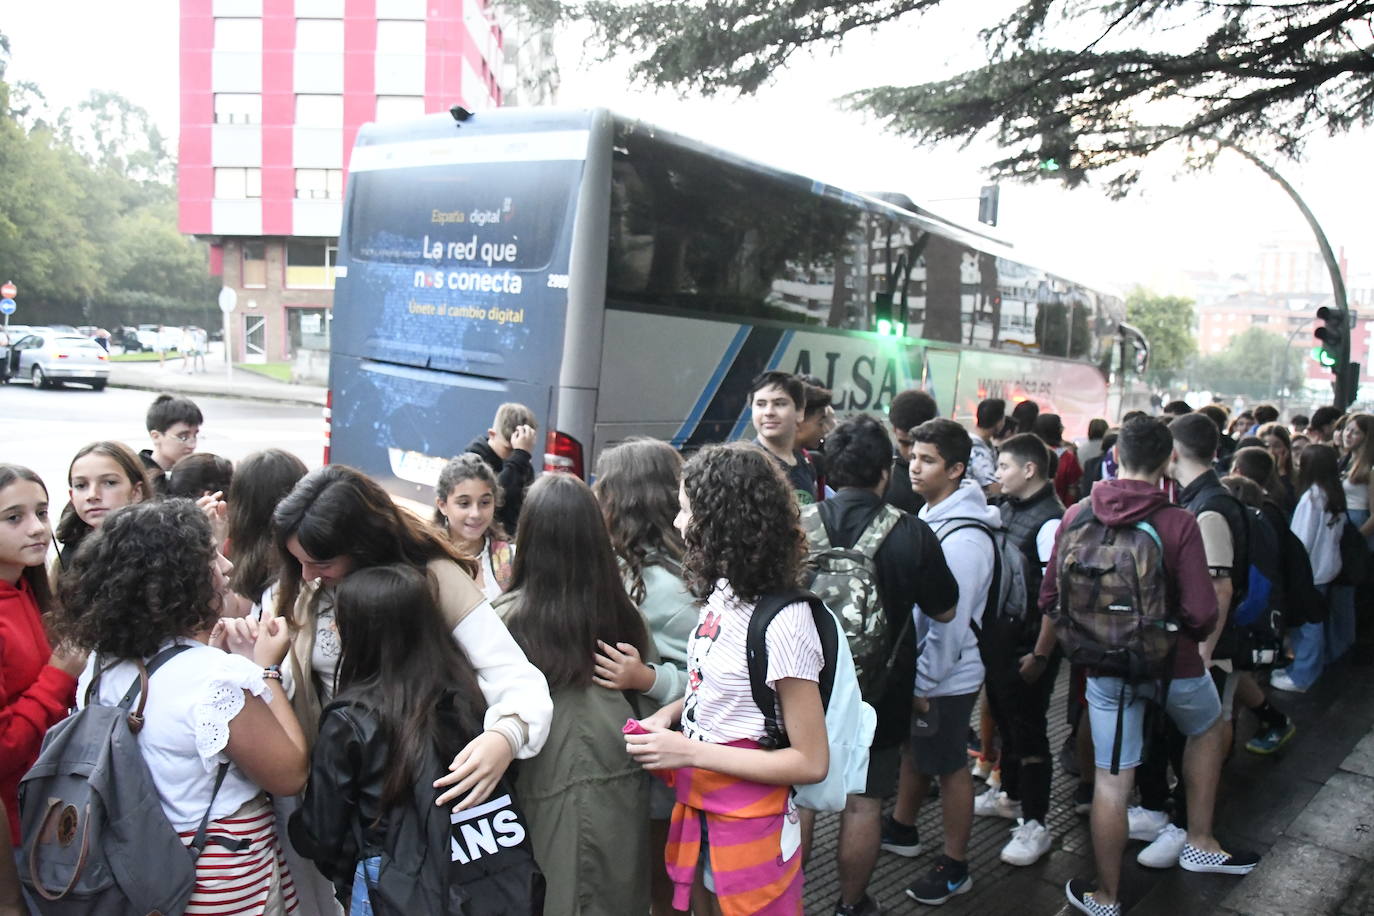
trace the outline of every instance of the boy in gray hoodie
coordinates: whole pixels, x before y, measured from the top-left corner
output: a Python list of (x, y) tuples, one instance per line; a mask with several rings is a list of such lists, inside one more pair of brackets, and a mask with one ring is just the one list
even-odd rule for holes
[(918, 810), (932, 776), (940, 777), (945, 848), (928, 875), (912, 884), (905, 893), (914, 900), (932, 906), (972, 889), (967, 852), (973, 817), (973, 785), (966, 754), (967, 727), (985, 674), (973, 625), (981, 623), (994, 570), (994, 541), (988, 532), (1003, 527), (999, 510), (989, 506), (978, 483), (963, 478), (970, 459), (971, 441), (965, 428), (950, 419), (933, 419), (914, 429), (909, 475), (913, 490), (926, 500), (919, 514), (940, 539), (947, 564), (960, 586), (954, 619), (942, 624), (919, 612), (916, 619), (919, 656), (913, 694), (914, 717), (911, 756), (917, 779)]

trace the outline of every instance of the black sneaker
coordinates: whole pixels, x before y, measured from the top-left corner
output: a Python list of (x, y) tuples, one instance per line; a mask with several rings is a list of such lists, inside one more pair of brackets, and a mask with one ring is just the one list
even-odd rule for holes
[(905, 890), (906, 895), (917, 902), (928, 905), (941, 905), (953, 897), (966, 893), (972, 889), (972, 879), (967, 864), (957, 862), (942, 854), (936, 861), (928, 876), (914, 883)]
[(1081, 879), (1072, 879), (1067, 883), (1065, 890), (1069, 903), (1076, 909), (1090, 916), (1122, 916), (1122, 907), (1120, 902), (1109, 905), (1098, 903), (1089, 884)]
[(1260, 855), (1250, 852), (1242, 852), (1230, 853), (1222, 851), (1210, 854), (1186, 842), (1179, 857), (1179, 867), (1191, 872), (1239, 875), (1247, 874), (1259, 863)]
[(1065, 739), (1058, 753), (1058, 760), (1065, 773), (1075, 778), (1081, 777), (1081, 768), (1079, 764), (1077, 753), (1077, 737), (1071, 733)]
[(914, 825), (908, 825), (897, 822), (890, 814), (883, 817), (881, 832), (881, 849), (906, 857), (914, 857), (918, 855), (921, 847), (918, 828)]
[(1093, 784), (1088, 782), (1079, 782), (1075, 788), (1074, 795), (1074, 809), (1077, 814), (1088, 814), (1092, 811), (1093, 793)]
[(858, 903), (850, 904), (844, 904), (842, 900), (835, 903), (834, 916), (881, 916), (881, 911), (872, 898), (865, 894)]

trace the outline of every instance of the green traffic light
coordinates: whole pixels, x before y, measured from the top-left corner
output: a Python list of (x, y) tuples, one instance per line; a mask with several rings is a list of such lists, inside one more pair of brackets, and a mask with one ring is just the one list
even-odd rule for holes
[(1053, 172), (1061, 170), (1058, 161), (1054, 158), (1049, 158), (1042, 161), (1040, 165), (1041, 170), (1046, 171)]

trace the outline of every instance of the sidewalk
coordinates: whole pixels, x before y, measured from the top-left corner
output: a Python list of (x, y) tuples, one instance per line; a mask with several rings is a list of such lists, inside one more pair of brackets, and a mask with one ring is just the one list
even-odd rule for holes
[(113, 387), (176, 393), (192, 396), (225, 397), (324, 406), (326, 398), (326, 388), (318, 386), (284, 383), (256, 373), (236, 368), (227, 371), (221, 359), (216, 354), (207, 360), (207, 372), (187, 374), (182, 370), (183, 360), (170, 357), (162, 367), (156, 362), (112, 362), (109, 385)]
[[(1233, 916), (1374, 916), (1374, 668), (1358, 668), (1344, 662), (1332, 667), (1308, 695), (1274, 692), (1274, 702), (1293, 717), (1299, 732), (1281, 754), (1267, 759), (1242, 750), (1255, 728), (1245, 715), (1237, 724), (1236, 749), (1225, 764), (1215, 828), (1222, 843), (1263, 853), (1261, 866), (1245, 878), (1143, 869), (1134, 860), (1144, 843), (1128, 844), (1121, 893), (1131, 916), (1191, 916), (1217, 913)], [(941, 846), (938, 799), (927, 802), (919, 819), (924, 851), (914, 860), (882, 852), (868, 891), (887, 914), (1017, 914), (1021, 916), (1057, 916), (1077, 913), (1065, 901), (1063, 886), (1071, 877), (1093, 878), (1092, 852), (1087, 818), (1073, 812), (1073, 779), (1062, 772), (1056, 760), (1050, 823), (1055, 846), (1038, 864), (1016, 869), (997, 858), (1015, 823), (998, 818), (976, 818), (970, 845), (973, 890), (940, 907), (925, 907), (906, 898), (904, 888), (925, 872)], [(806, 871), (806, 913), (827, 916), (838, 897), (835, 851), (838, 821), (834, 814), (817, 819), (815, 851)], [(1067, 732), (1063, 710), (1067, 673), (1062, 674), (1051, 709), (1051, 747), (1057, 751)]]

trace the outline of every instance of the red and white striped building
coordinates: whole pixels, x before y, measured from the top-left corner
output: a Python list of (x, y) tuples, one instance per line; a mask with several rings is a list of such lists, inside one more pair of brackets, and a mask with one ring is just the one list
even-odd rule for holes
[(179, 198), (181, 230), (210, 240), (212, 271), (239, 295), (230, 330), (237, 360), (277, 362), (327, 350), (335, 255), (350, 151), (361, 124), (445, 111), (455, 103), (476, 111), (510, 102), (517, 92), (527, 104), (549, 103), (557, 76), (551, 60), (529, 55), (526, 41), (517, 60), (506, 29), (485, 0), (181, 0)]

